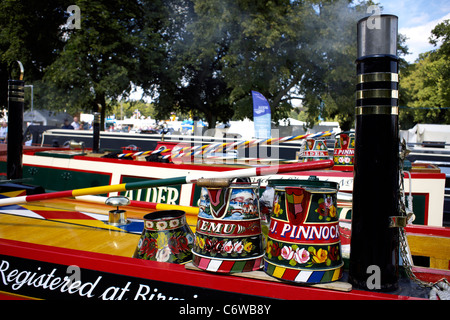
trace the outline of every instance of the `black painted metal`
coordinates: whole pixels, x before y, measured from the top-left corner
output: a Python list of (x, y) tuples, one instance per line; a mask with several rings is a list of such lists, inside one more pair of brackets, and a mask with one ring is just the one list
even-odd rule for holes
[[(390, 52), (382, 52), (358, 57), (357, 64), (357, 72), (358, 76), (356, 110), (355, 155), (353, 193), (352, 224), (351, 252), (349, 270), (349, 280), (354, 286), (362, 289), (371, 290), (391, 291), (397, 289), (399, 274), (398, 270), (399, 248), (398, 228), (389, 228), (390, 217), (399, 215), (399, 142), (398, 119), (398, 57)], [(375, 74), (381, 75), (376, 81), (369, 77)], [(396, 24), (389, 20), (389, 26), (393, 26), (396, 35)], [(359, 20), (358, 24), (366, 23), (368, 18)], [(385, 39), (378, 36), (379, 41), (392, 41), (392, 39)], [(357, 40), (373, 44), (369, 39), (361, 39)], [(383, 81), (385, 76), (394, 80), (390, 81)], [(380, 30), (383, 34), (390, 33), (386, 30)], [(380, 17), (392, 20), (392, 16)], [(364, 77), (369, 80), (363, 82)], [(378, 96), (379, 91), (384, 93)], [(370, 33), (364, 35), (370, 37)]]
[(20, 80), (8, 80), (8, 122), (7, 145), (7, 179), (21, 179), (23, 172), (22, 156), (23, 148), (23, 122), (24, 100), (24, 81)]
[(100, 151), (100, 130), (101, 114), (96, 112), (94, 113), (93, 128), (93, 152), (95, 153), (99, 153)]

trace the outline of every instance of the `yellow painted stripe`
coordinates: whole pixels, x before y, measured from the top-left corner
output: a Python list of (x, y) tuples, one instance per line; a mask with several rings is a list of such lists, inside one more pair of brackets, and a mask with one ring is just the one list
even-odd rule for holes
[(286, 268), (279, 267), (275, 267), (275, 269), (273, 273), (273, 276), (277, 278), (282, 278), (283, 275), (286, 269)]
[(24, 190), (20, 190), (16, 191), (13, 191), (1, 193), (3, 195), (7, 197), (16, 197), (20, 195), (20, 194), (24, 192)]
[(339, 279), (338, 278), (340, 273), (341, 268), (339, 268), (335, 270), (333, 275), (331, 281), (335, 281)]
[(117, 227), (110, 225), (106, 224), (103, 222), (99, 220), (81, 219), (52, 219), (52, 221), (62, 222), (67, 223), (78, 225), (101, 228), (106, 229), (119, 231), (123, 231), (123, 230)]
[(157, 203), (156, 205), (156, 209), (159, 210), (181, 210), (191, 214), (198, 214), (199, 212), (199, 208), (197, 207), (186, 206), (174, 205), (169, 204)]
[(59, 208), (47, 207), (40, 205), (33, 205), (25, 204), (20, 206), (31, 211), (35, 211), (33, 212), (40, 211), (66, 211), (66, 210)]
[(87, 188), (80, 189), (76, 189), (72, 191), (72, 196), (80, 196), (85, 195), (100, 194), (114, 192), (119, 192), (126, 191), (125, 184), (126, 186), (125, 182), (124, 184), (112, 185), (102, 186)]
[(6, 295), (8, 296), (21, 298), (33, 300), (44, 300), (40, 298), (37, 298), (29, 296), (22, 295), (14, 293), (4, 291), (0, 291), (0, 294)]

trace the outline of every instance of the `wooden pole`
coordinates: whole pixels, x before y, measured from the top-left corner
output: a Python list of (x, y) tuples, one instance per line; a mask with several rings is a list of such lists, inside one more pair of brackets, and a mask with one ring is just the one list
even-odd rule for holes
[(278, 165), (258, 167), (254, 167), (246, 169), (233, 170), (222, 172), (211, 172), (199, 173), (185, 176), (154, 180), (148, 180), (144, 181), (112, 185), (94, 187), (47, 193), (0, 199), (0, 206), (25, 203), (50, 199), (88, 195), (95, 195), (113, 192), (121, 192), (129, 190), (133, 190), (153, 187), (174, 185), (190, 183), (194, 183), (203, 178), (237, 178), (259, 176), (309, 170), (314, 170), (330, 168), (335, 164), (332, 160), (319, 160), (310, 162)]

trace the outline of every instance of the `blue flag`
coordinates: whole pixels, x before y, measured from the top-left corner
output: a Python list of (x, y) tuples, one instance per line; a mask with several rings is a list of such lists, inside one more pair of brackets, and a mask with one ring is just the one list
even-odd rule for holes
[(271, 111), (270, 106), (267, 100), (261, 93), (252, 90), (253, 106), (253, 117), (255, 129), (255, 138), (260, 139), (266, 138), (271, 138)]

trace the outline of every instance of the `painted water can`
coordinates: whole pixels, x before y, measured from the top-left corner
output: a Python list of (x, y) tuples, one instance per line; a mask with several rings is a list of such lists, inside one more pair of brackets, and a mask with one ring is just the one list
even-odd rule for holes
[(319, 139), (306, 139), (301, 148), (299, 156), (301, 161), (304, 162), (320, 160), (325, 160), (329, 159), (329, 154), (327, 146), (325, 140)]
[(186, 221), (185, 212), (180, 210), (165, 210), (161, 211), (154, 211), (144, 216), (144, 228), (133, 257), (145, 260), (183, 264), (192, 261), (192, 249), (194, 242), (195, 236)]
[(264, 257), (264, 271), (273, 277), (289, 281), (301, 283), (323, 283), (339, 280), (342, 276), (343, 266), (337, 209), (337, 194), (338, 186), (335, 182), (312, 180), (269, 180), (268, 185), (275, 189), (274, 203), (271, 217), (267, 244)]
[(262, 268), (264, 250), (263, 246), (257, 194), (259, 186), (251, 183), (240, 183), (236, 182), (227, 187), (203, 187), (200, 199), (198, 220), (196, 228), (195, 241), (193, 249), (193, 264), (203, 270), (220, 273), (231, 273), (251, 271)]
[(346, 131), (348, 132), (343, 132), (336, 134), (336, 138), (335, 143), (333, 156), (334, 164), (333, 170), (346, 171), (353, 171), (354, 160), (355, 148), (355, 136), (354, 132), (350, 132)]

